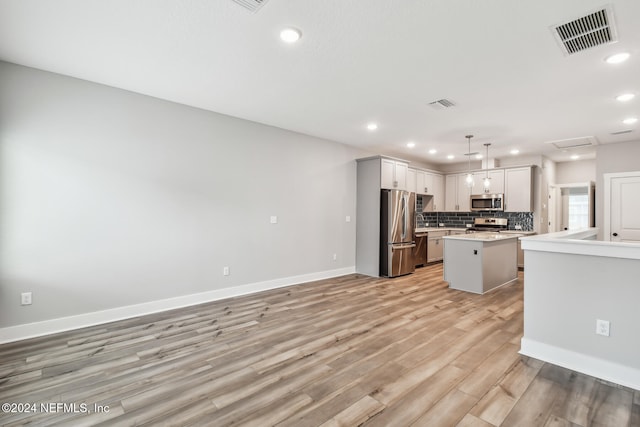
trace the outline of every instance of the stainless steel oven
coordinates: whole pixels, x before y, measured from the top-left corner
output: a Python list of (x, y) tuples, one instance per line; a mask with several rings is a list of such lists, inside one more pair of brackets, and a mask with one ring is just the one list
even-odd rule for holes
[(493, 194), (479, 194), (470, 196), (470, 211), (504, 211), (504, 194), (500, 193), (495, 193)]

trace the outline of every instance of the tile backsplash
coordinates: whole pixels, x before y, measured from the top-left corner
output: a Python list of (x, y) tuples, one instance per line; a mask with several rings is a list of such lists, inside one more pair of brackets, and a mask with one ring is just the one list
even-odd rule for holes
[(447, 227), (457, 227), (464, 228), (469, 224), (473, 224), (476, 217), (487, 217), (508, 218), (508, 229), (512, 230), (516, 230), (516, 225), (520, 225), (523, 231), (533, 231), (533, 212), (422, 212), (422, 201), (419, 196), (416, 200), (416, 227), (437, 227), (441, 222)]

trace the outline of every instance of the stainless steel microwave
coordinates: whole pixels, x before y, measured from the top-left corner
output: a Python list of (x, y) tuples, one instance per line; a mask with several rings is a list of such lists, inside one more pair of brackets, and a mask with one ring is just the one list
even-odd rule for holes
[(492, 194), (479, 194), (470, 196), (470, 211), (504, 211), (504, 194), (500, 193), (496, 193)]

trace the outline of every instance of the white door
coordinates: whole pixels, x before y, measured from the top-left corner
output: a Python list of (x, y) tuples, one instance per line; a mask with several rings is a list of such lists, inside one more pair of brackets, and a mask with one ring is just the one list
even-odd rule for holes
[(640, 241), (640, 173), (630, 173), (629, 176), (620, 176), (610, 177), (610, 219), (609, 236), (604, 236), (605, 240), (618, 241), (631, 241), (636, 242)]

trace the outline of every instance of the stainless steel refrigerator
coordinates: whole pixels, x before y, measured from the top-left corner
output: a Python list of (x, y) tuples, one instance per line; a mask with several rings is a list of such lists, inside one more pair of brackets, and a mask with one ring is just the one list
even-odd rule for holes
[(414, 232), (415, 194), (407, 191), (399, 190), (381, 190), (381, 215), (380, 276), (393, 277), (412, 273), (415, 269), (413, 250), (415, 243), (413, 238)]

